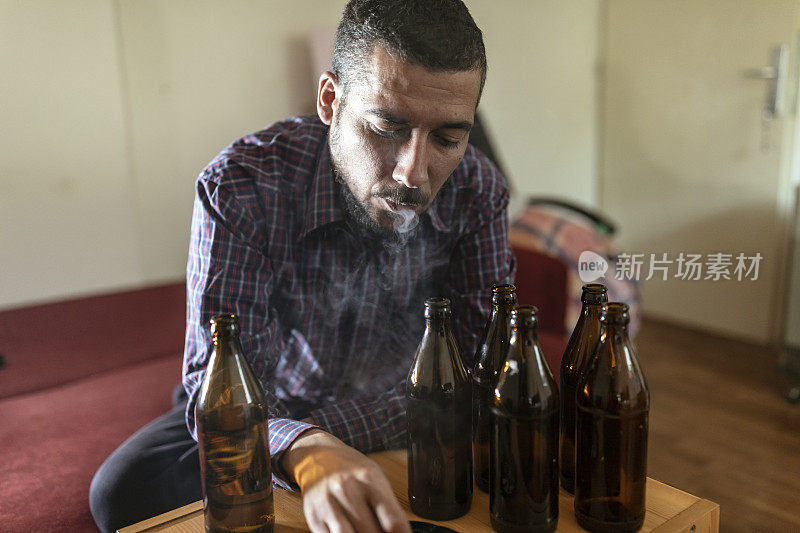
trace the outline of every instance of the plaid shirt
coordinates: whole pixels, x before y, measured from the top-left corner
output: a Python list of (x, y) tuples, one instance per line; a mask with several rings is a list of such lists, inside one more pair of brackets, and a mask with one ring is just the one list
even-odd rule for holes
[(195, 438), (194, 407), (210, 354), (209, 320), (218, 313), (234, 313), (239, 316), (243, 348), (254, 371), (264, 387), (270, 408), (269, 437), (276, 483), (286, 487), (286, 476), (278, 467), (281, 455), (298, 435), (312, 426), (292, 419), (310, 415), (292, 408), (300, 403), (309, 406), (314, 423), (364, 453), (405, 446), (404, 381), (424, 329), (423, 302), (432, 295), (450, 297), (454, 313), (453, 326), (465, 364), (469, 365), (489, 312), (489, 286), (513, 280), (515, 262), (507, 240), (508, 193), (496, 167), (470, 146), (405, 245), (391, 245), (368, 237), (346, 219), (338, 183), (333, 178), (328, 146), (328, 128), (314, 117), (292, 118), (232, 143), (201, 174), (197, 182), (187, 274), (187, 322), (183, 382), (188, 392), (187, 425)]

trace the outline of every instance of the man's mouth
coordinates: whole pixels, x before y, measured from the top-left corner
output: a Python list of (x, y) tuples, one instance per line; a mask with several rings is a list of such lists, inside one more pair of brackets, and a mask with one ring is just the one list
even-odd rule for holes
[(383, 199), (390, 211), (397, 212), (404, 209), (407, 210), (416, 210), (417, 206), (416, 204), (397, 202), (384, 198)]

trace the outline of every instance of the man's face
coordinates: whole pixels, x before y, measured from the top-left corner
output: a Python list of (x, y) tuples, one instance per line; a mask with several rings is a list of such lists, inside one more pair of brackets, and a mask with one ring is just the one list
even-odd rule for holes
[(426, 209), (463, 157), (466, 148), (480, 89), (480, 74), (479, 70), (437, 72), (394, 58), (381, 45), (376, 47), (367, 65), (365, 78), (352, 82), (345, 98), (341, 98), (341, 86), (337, 84), (330, 133), (331, 157), (338, 179), (348, 187), (357, 205), (348, 210), (363, 224), (373, 230), (397, 228), (398, 222)]

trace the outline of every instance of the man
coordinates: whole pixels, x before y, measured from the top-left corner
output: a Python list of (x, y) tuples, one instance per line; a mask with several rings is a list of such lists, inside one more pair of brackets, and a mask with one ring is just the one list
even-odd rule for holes
[(332, 71), (320, 75), (317, 98), (318, 117), (289, 119), (235, 142), (210, 163), (198, 181), (187, 275), (188, 296), (184, 383), (189, 399), (185, 407), (181, 404), (137, 433), (110, 457), (93, 480), (90, 506), (103, 530), (139, 520), (201, 498), (193, 410), (209, 357), (209, 318), (222, 312), (239, 314), (244, 351), (267, 393), (270, 409), (269, 431), (274, 480), (279, 486), (301, 488), (307, 520), (313, 531), (409, 531), (408, 523), (383, 474), (363, 453), (405, 446), (404, 381), (423, 328), (422, 303), (427, 296), (445, 295), (453, 302), (455, 332), (468, 364), (488, 314), (488, 287), (513, 279), (514, 261), (506, 238), (508, 194), (495, 167), (467, 143), (485, 78), (486, 62), (481, 33), (460, 0), (352, 0), (346, 7), (337, 34)]

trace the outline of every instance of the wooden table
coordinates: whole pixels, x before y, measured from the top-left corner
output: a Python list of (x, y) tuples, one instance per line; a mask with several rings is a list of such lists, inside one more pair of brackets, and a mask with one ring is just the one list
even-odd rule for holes
[[(646, 514), (642, 532), (688, 532), (698, 533), (719, 532), (719, 506), (711, 501), (705, 500), (648, 478), (646, 493)], [(118, 533), (162, 532), (179, 533), (202, 533), (204, 529), (202, 500), (122, 529)], [(369, 455), (385, 472), (399, 501), (406, 511), (409, 520), (433, 521), (420, 518), (410, 512), (407, 495), (407, 470), (405, 450), (396, 450)], [(301, 501), (298, 493), (275, 490), (276, 533), (309, 532), (303, 515)], [(445, 522), (436, 522), (460, 532), (491, 532), (488, 495), (476, 489), (470, 512), (461, 518)], [(557, 532), (580, 532), (585, 531), (577, 525), (573, 510), (573, 497), (562, 490), (559, 496), (559, 520)]]

